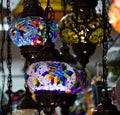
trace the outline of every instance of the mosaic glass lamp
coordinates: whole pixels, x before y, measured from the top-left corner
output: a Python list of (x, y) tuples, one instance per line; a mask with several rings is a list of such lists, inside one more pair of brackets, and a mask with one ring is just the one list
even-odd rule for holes
[(31, 92), (31, 93), (35, 94), (35, 98), (37, 99), (40, 110), (45, 110), (43, 111), (47, 114), (49, 114), (53, 112), (55, 107), (60, 105), (64, 114), (69, 111), (69, 106), (72, 105), (76, 97), (75, 93), (79, 91), (74, 86), (76, 82), (76, 74), (72, 67), (66, 63), (65, 62), (51, 61), (42, 61), (38, 62), (31, 64), (26, 72), (25, 77), (26, 84), (27, 84), (29, 89)]
[[(95, 8), (97, 4), (97, 0), (87, 0), (83, 1), (75, 0), (77, 1), (70, 0), (70, 4), (72, 7), (72, 12), (68, 14), (61, 18), (60, 22), (59, 23), (60, 32), (60, 36), (65, 43), (70, 44), (70, 45), (80, 43), (78, 42), (85, 43), (90, 42), (96, 45), (100, 45), (102, 43), (103, 39), (103, 22), (102, 15), (96, 13)], [(109, 34), (111, 29), (107, 19), (106, 17), (106, 24), (108, 28), (106, 31), (106, 38)]]
[[(37, 62), (41, 56), (42, 53), (43, 55), (42, 49), (46, 46), (47, 38), (47, 26), (45, 16), (45, 12), (38, 1), (39, 0), (32, 1), (34, 0), (24, 0), (24, 7), (23, 11), (20, 16), (20, 18), (14, 21), (13, 22), (10, 27), (8, 31), (8, 33), (11, 39), (16, 46), (20, 48), (21, 54), (26, 58), (28, 62), (32, 63), (33, 62)], [(50, 27), (49, 36), (51, 39), (51, 45), (53, 42), (53, 45), (58, 37), (58, 25), (51, 19), (50, 18), (49, 23)], [(53, 48), (54, 50), (54, 47)]]
[[(86, 79), (86, 74), (88, 79), (88, 73), (84, 73), (85, 71), (80, 70), (77, 65), (76, 69), (75, 69), (71, 66), (68, 64), (64, 62), (52, 61), (38, 61), (40, 62), (33, 63), (30, 65), (25, 74), (25, 80), (30, 92), (35, 96), (36, 101), (37, 99), (38, 109), (43, 110), (46, 114), (51, 115), (53, 112), (55, 108), (55, 107), (60, 106), (62, 111), (62, 114), (65, 115), (69, 113), (69, 107), (73, 104), (75, 100), (77, 95), (84, 91), (87, 86), (83, 83), (84, 79)], [(87, 83), (86, 85), (88, 85)]]
[[(71, 45), (74, 53), (79, 59), (80, 57), (80, 62), (82, 65), (84, 69), (89, 61), (90, 56), (95, 52), (96, 46), (99, 46), (103, 41), (103, 19), (101, 14), (96, 13), (96, 11), (95, 9), (97, 5), (97, 0), (86, 0), (82, 1), (78, 0), (68, 0), (68, 2), (71, 6), (72, 8), (72, 12), (68, 14), (61, 18), (61, 19), (58, 25), (60, 30), (60, 32), (59, 33), (62, 40), (65, 44)], [(108, 29), (106, 29), (105, 35), (107, 39), (107, 37), (109, 34), (111, 30), (111, 27), (108, 21), (107, 15), (104, 20), (106, 21), (106, 25)]]
[(118, 15), (120, 10), (120, 0), (113, 0), (109, 9), (108, 15), (112, 26), (119, 34), (120, 32), (120, 16)]

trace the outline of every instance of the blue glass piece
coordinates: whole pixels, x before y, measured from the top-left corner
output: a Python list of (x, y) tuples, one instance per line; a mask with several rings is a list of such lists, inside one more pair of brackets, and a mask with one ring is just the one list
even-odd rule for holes
[(29, 75), (26, 73), (25, 72), (24, 77), (26, 80), (29, 78)]
[(67, 71), (67, 73), (70, 77), (73, 73), (72, 71)]

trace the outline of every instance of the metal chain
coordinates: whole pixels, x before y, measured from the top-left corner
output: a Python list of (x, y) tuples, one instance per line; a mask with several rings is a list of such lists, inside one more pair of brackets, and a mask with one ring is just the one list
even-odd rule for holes
[(50, 34), (52, 35), (52, 33), (50, 33), (50, 26), (52, 24), (55, 17), (55, 12), (54, 12), (52, 7), (50, 5), (50, 0), (48, 0), (47, 3), (47, 7), (45, 9), (45, 17), (44, 18), (46, 22), (47, 32), (47, 37), (48, 43), (50, 41), (51, 43), (52, 36), (50, 36)]
[(107, 22), (105, 14), (106, 12), (104, 11), (106, 11), (105, 7), (106, 9), (105, 0), (103, 0), (103, 82), (106, 83), (107, 77), (107, 73), (108, 73), (106, 64), (107, 60), (107, 56), (108, 46), (107, 42), (106, 33), (107, 26), (106, 23), (107, 25), (106, 20)]
[(7, 0), (7, 22), (10, 26), (11, 22), (11, 11), (10, 4), (10, 0)]
[[(12, 60), (11, 47), (11, 40), (7, 34), (7, 63), (8, 73), (9, 71), (8, 76), (8, 81), (7, 82), (8, 88), (9, 102), (8, 101), (9, 107), (9, 111), (12, 115), (12, 102), (11, 98), (12, 90), (12, 77), (11, 70)], [(10, 4), (10, 0), (7, 0), (7, 22), (9, 26), (11, 23), (11, 11)]]
[(108, 108), (107, 107), (109, 97), (108, 93), (107, 84), (107, 74), (108, 76), (107, 63), (106, 65), (107, 61), (107, 54), (108, 48), (107, 37), (105, 32), (106, 32), (107, 27), (106, 23), (107, 25), (106, 20), (106, 3), (105, 5), (106, 1), (104, 0), (103, 1), (103, 14), (102, 12), (103, 20), (103, 57), (102, 61), (103, 65), (103, 87), (105, 91), (104, 95), (105, 93), (104, 97), (106, 101), (106, 104), (105, 102), (103, 106), (106, 107), (104, 109)]
[(52, 20), (53, 21), (55, 17), (55, 12), (54, 12), (52, 7), (50, 5), (50, 0), (48, 0), (47, 5), (47, 7), (45, 9), (45, 15), (46, 21), (51, 21)]
[(63, 16), (67, 15), (66, 14), (67, 2), (66, 0), (61, 0), (61, 5), (63, 12)]

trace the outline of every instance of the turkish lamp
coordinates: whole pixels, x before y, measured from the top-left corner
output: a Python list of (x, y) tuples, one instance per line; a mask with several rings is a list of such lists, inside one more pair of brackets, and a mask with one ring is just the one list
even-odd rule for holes
[(65, 62), (51, 61), (38, 61), (40, 62), (33, 63), (31, 64), (26, 72), (25, 76), (25, 80), (30, 92), (34, 94), (38, 104), (40, 108), (39, 109), (44, 111), (47, 114), (52, 114), (52, 111), (53, 113), (55, 107), (60, 106), (62, 109), (62, 111), (65, 115), (67, 111), (68, 112), (69, 109), (67, 108), (72, 105), (75, 100), (76, 96), (75, 94), (77, 91), (77, 90), (74, 86), (76, 82), (76, 74), (72, 67), (66, 63)]
[(110, 6), (108, 14), (110, 21), (110, 22), (112, 26), (116, 31), (116, 32), (120, 33), (120, 27), (119, 29), (120, 25), (120, 16), (117, 14), (119, 14), (120, 6), (120, 0), (116, 0), (112, 1), (112, 2)]
[[(41, 51), (42, 49), (45, 45), (47, 41), (47, 26), (44, 17), (44, 11), (42, 7), (40, 5), (38, 1), (39, 0), (34, 1), (32, 0), (25, 0), (25, 6), (22, 13), (21, 14), (21, 18), (18, 19), (13, 22), (10, 27), (8, 31), (8, 33), (11, 39), (15, 45), (21, 49), (21, 53), (30, 63), (38, 61), (40, 56), (41, 56)], [(58, 36), (58, 25), (52, 21), (51, 20), (50, 27), (49, 36), (53, 39), (50, 41), (54, 44)]]
[(74, 1), (75, 0), (68, 0), (68, 1), (72, 8), (72, 12), (62, 17), (58, 25), (60, 32), (59, 33), (60, 37), (64, 43), (72, 46), (72, 49), (77, 58), (79, 58), (81, 64), (84, 70), (86, 66), (86, 65), (89, 61), (90, 55), (91, 57), (97, 47), (95, 46), (100, 46), (103, 41), (104, 38), (102, 37), (104, 36), (103, 29), (103, 22), (105, 19), (107, 28), (105, 31), (105, 37), (108, 38), (106, 37), (110, 34), (111, 28), (111, 27), (108, 21), (108, 19), (106, 16), (104, 20), (101, 14), (96, 13), (96, 11), (95, 9), (97, 5), (97, 0), (86, 0), (82, 1), (78, 0)]
[[(86, 22), (82, 19), (82, 15), (79, 14), (77, 18), (76, 14), (73, 12), (68, 14), (63, 17), (62, 18), (59, 23), (60, 35), (61, 38), (65, 43), (70, 45), (80, 43), (78, 42), (85, 43), (90, 42), (94, 44), (99, 46), (102, 43), (103, 39), (103, 20), (101, 15), (100, 14), (96, 14), (93, 10), (93, 12), (90, 12), (90, 18), (85, 20), (87, 21)], [(109, 24), (107, 21), (107, 25), (108, 29), (106, 31), (106, 38), (109, 34), (111, 29)]]
[[(59, 25), (60, 32), (60, 36), (64, 43), (65, 42), (67, 44), (71, 44), (69, 45), (80, 43), (78, 42), (85, 43), (90, 42), (96, 45), (100, 45), (102, 43), (103, 39), (103, 19), (101, 14), (96, 13), (95, 7), (97, 6), (97, 0), (86, 0), (82, 1), (76, 0), (77, 1), (72, 0), (68, 0), (72, 8), (72, 12), (62, 17), (58, 25)], [(110, 24), (109, 23), (107, 17), (105, 19), (107, 27), (105, 34), (107, 38), (111, 30)]]

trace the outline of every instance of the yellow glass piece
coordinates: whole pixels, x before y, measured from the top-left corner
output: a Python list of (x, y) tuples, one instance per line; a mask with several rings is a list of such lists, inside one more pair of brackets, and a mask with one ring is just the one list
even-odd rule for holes
[(52, 75), (48, 74), (44, 76), (47, 78), (51, 78), (49, 77)]
[(89, 38), (89, 41), (94, 44), (100, 45), (103, 40), (103, 29), (102, 28), (103, 27), (99, 28), (92, 32), (92, 33)]
[(32, 93), (32, 99), (35, 100), (36, 98), (35, 99), (35, 95), (36, 94)]
[(69, 89), (67, 92), (68, 94), (72, 92), (70, 91)]
[(34, 81), (34, 85), (37, 85), (38, 81), (36, 78)]
[(38, 40), (36, 42), (39, 44), (42, 42)]
[(64, 42), (68, 44), (78, 43), (79, 42), (78, 35), (73, 31), (69, 29), (63, 29), (61, 33), (63, 34), (61, 34)]

